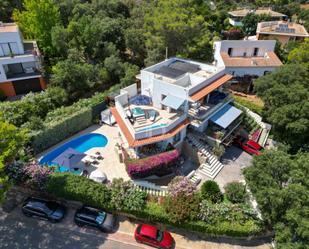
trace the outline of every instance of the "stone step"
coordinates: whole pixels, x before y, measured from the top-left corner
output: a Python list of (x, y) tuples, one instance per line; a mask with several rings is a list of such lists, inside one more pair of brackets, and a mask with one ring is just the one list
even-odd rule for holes
[(214, 179), (221, 170), (223, 167), (224, 166), (220, 163), (219, 163), (215, 166), (217, 167), (212, 168), (212, 170), (210, 171), (205, 168), (200, 169), (200, 173), (201, 173), (213, 179)]

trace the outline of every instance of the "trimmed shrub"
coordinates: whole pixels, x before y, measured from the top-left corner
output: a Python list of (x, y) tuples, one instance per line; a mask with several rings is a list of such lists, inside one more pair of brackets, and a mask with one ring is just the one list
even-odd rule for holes
[(144, 208), (146, 203), (147, 194), (143, 191), (139, 191), (135, 189), (133, 183), (130, 181), (125, 181), (121, 178), (117, 179), (113, 179), (113, 180), (110, 186), (111, 192), (111, 198), (110, 205), (113, 209), (120, 210), (128, 210), (126, 211), (135, 210), (140, 210)]
[(222, 194), (218, 185), (215, 181), (209, 180), (203, 183), (201, 187), (201, 195), (203, 199), (209, 200), (214, 203), (217, 203), (222, 201), (223, 199), (223, 194)]
[(233, 203), (244, 203), (248, 199), (248, 195), (245, 188), (244, 184), (237, 182), (232, 182), (227, 184), (224, 186), (225, 192), (225, 194), (228, 200), (229, 200)]
[[(143, 220), (143, 222), (147, 222), (171, 225), (193, 231), (197, 231), (205, 234), (217, 236), (219, 235), (238, 236), (243, 236), (245, 237), (261, 233), (263, 228), (263, 224), (258, 220), (256, 220), (254, 215), (250, 218), (243, 222), (234, 222), (227, 220), (218, 221), (214, 223), (205, 222), (199, 218), (199, 220), (189, 220), (179, 223), (174, 223), (170, 221), (169, 214), (166, 213), (164, 207), (158, 203), (152, 202), (148, 202), (146, 206), (143, 210), (135, 212), (131, 211), (130, 213)], [(220, 204), (211, 204), (214, 205), (222, 205)], [(246, 212), (246, 208), (242, 209)]]
[(32, 133), (31, 136), (31, 145), (35, 153), (38, 153), (58, 143), (76, 133), (88, 127), (92, 124), (92, 117), (91, 110), (84, 108), (68, 116), (64, 112), (62, 117), (58, 116), (53, 120), (50, 115), (50, 122), (45, 124), (44, 129), (40, 131)]
[(125, 162), (126, 166), (127, 174), (128, 172), (129, 176), (135, 179), (146, 177), (152, 175), (158, 175), (160, 176), (172, 173), (174, 167), (176, 166), (179, 159), (180, 155), (179, 151), (176, 149), (171, 151), (165, 152), (152, 156), (142, 159), (132, 160), (128, 160)]
[(49, 177), (53, 172), (53, 169), (49, 167), (45, 167), (38, 164), (38, 163), (34, 161), (29, 163), (25, 164), (18, 162), (11, 164), (7, 165), (5, 169), (6, 174), (17, 183), (22, 183), (32, 188), (35, 188), (41, 190), (45, 189), (47, 181), (48, 181)]
[(53, 173), (49, 178), (47, 182), (47, 189), (48, 193), (58, 197), (67, 199), (68, 200), (79, 201), (87, 205), (93, 206), (98, 208), (109, 209), (110, 197), (110, 190), (104, 185), (100, 183), (95, 182), (87, 178), (69, 173)]
[(232, 223), (244, 224), (246, 222), (250, 220), (259, 221), (254, 210), (248, 206), (222, 202), (224, 203), (212, 203), (204, 199), (200, 204), (200, 210), (198, 215), (198, 219), (202, 220), (207, 223), (212, 224), (221, 223), (219, 222), (228, 221)]
[(168, 216), (168, 220), (173, 223), (181, 223), (188, 220), (192, 220), (196, 218), (198, 214), (200, 200), (199, 195), (195, 194), (189, 195), (185, 195), (184, 193), (180, 193), (182, 194), (178, 194), (176, 197), (168, 196), (166, 197), (163, 204), (165, 210)]
[(187, 178), (183, 176), (176, 176), (168, 185), (168, 189), (169, 195), (173, 197), (173, 198), (179, 196), (177, 195), (183, 194), (187, 196), (191, 195), (195, 192), (196, 188), (196, 185), (193, 183)]
[(12, 102), (6, 102), (0, 103), (0, 112), (2, 115), (4, 120), (15, 125), (19, 127), (25, 123), (29, 121), (34, 117), (39, 117), (44, 119), (47, 113), (63, 105), (67, 104), (67, 96), (66, 92), (62, 89), (57, 87), (50, 87), (44, 91), (37, 93), (30, 93), (28, 94), (20, 100)]

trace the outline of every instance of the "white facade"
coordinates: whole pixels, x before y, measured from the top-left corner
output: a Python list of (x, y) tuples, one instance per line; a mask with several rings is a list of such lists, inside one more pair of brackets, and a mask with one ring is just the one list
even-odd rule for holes
[[(141, 83), (141, 95), (145, 95), (151, 98), (151, 106), (136, 106), (145, 110), (150, 109), (154, 110), (158, 113), (157, 120), (152, 123), (144, 121), (146, 125), (140, 124), (132, 123), (127, 113), (135, 109), (136, 105), (129, 103), (129, 99), (137, 95), (137, 88), (136, 84), (130, 86), (122, 89), (119, 95), (115, 97), (115, 106), (118, 113), (131, 136), (135, 139), (139, 140), (165, 134), (176, 128), (187, 120), (193, 121), (198, 118), (198, 122), (190, 124), (198, 131), (205, 131), (208, 125), (208, 120), (232, 100), (228, 94), (217, 103), (208, 103), (210, 93), (216, 91), (223, 92), (222, 84), (227, 83), (225, 81), (217, 88), (210, 90), (210, 92), (204, 95), (198, 100), (193, 100), (193, 96), (206, 88), (218, 80), (225, 76), (225, 68), (221, 67), (178, 58), (171, 58), (142, 70), (140, 75)], [(186, 126), (173, 137), (164, 140), (161, 144), (167, 144), (173, 141), (173, 144), (183, 141), (186, 134)], [(197, 103), (204, 111), (202, 117), (192, 113), (192, 109), (198, 110)], [(169, 98), (176, 100), (170, 105), (163, 101)], [(179, 102), (179, 106), (175, 109), (172, 107), (175, 102)], [(193, 67), (194, 70), (181, 68), (183, 66)], [(178, 75), (169, 75), (175, 69), (174, 73), (178, 71)], [(124, 131), (120, 132), (124, 135)]]
[[(214, 54), (215, 64), (220, 67), (225, 67), (225, 71), (230, 74), (241, 77), (245, 75), (261, 76), (268, 72), (274, 71), (278, 66), (277, 64), (272, 64), (272, 60), (268, 58), (268, 52), (274, 52), (276, 41), (274, 40), (225, 40), (223, 41), (219, 41), (214, 43)], [(229, 58), (228, 63), (221, 54), (226, 54)], [(256, 62), (263, 61), (269, 61), (269, 63), (263, 63), (259, 66)], [(233, 57), (236, 60), (233, 64)], [(248, 63), (248, 61), (251, 60), (251, 63)]]
[(15, 23), (0, 23), (0, 83), (5, 82), (31, 78), (40, 77), (41, 75), (39, 71), (40, 67), (39, 54), (35, 41), (34, 43), (33, 41), (24, 43), (23, 40), (22, 35)]

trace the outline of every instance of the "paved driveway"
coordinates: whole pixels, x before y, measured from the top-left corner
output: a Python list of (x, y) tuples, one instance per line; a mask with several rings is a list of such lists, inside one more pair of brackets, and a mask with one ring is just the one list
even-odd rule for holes
[(122, 248), (127, 249), (136, 249), (147, 248), (136, 243), (131, 235), (117, 233), (108, 235), (90, 228), (82, 228), (78, 227), (72, 222), (74, 210), (70, 210), (68, 215), (61, 223), (55, 224), (42, 220), (38, 220), (33, 218), (29, 218), (22, 215), (20, 208), (15, 208), (12, 212), (8, 214), (0, 211), (0, 248), (3, 249), (79, 249), (118, 249)]
[(234, 146), (230, 146), (232, 147), (227, 148), (221, 160), (221, 161), (224, 165), (224, 167), (216, 177), (215, 179), (217, 183), (218, 183), (222, 191), (223, 189), (224, 191), (223, 187), (228, 183), (234, 181), (239, 181), (244, 179), (244, 177), (241, 170), (251, 165), (252, 160), (252, 156), (245, 152), (239, 148)]

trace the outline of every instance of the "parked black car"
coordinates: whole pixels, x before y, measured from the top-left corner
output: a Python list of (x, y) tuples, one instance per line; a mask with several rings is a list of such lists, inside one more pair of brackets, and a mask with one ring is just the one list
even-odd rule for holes
[(48, 220), (52, 222), (58, 222), (64, 218), (66, 211), (66, 207), (56, 202), (32, 197), (28, 197), (22, 206), (22, 210), (23, 214), (29, 217), (36, 217)]
[(115, 217), (111, 214), (101, 210), (87, 206), (83, 206), (83, 207), (77, 210), (75, 214), (74, 219), (75, 223), (79, 226), (83, 226), (85, 225), (94, 227), (104, 232), (112, 232), (115, 224)]

